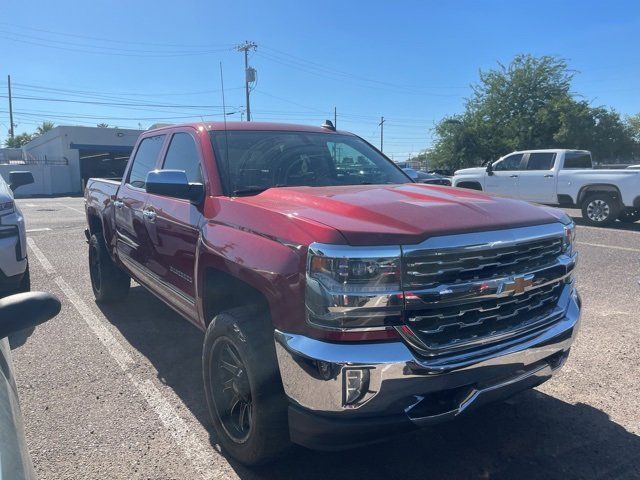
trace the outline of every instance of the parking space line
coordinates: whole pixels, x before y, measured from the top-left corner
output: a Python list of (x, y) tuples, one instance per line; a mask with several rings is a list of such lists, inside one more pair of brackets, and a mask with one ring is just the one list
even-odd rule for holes
[(111, 332), (102, 320), (98, 318), (80, 296), (61, 276), (57, 274), (56, 270), (30, 236), (27, 240), (28, 245), (48, 275), (55, 275), (54, 281), (100, 341), (119, 366), (130, 382), (155, 412), (175, 442), (182, 451), (192, 462), (195, 468), (204, 479), (229, 478), (228, 473), (216, 468), (216, 452), (209, 446), (200, 441), (190, 429), (186, 422), (178, 414), (171, 404), (150, 379), (137, 378), (130, 369), (135, 365), (135, 361), (122, 344)]
[(74, 207), (68, 206), (69, 205), (65, 205), (63, 206), (69, 209), (79, 213), (83, 215), (85, 214), (85, 212), (81, 210)]
[(27, 229), (26, 232), (27, 233), (41, 232), (45, 231), (49, 231), (52, 229), (50, 228), (34, 228), (32, 229)]
[(627, 247), (624, 247), (609, 245), (593, 243), (584, 242), (578, 241), (580, 242), (575, 242), (579, 245), (583, 245), (588, 246), (605, 248), (624, 251), (635, 252), (640, 253), (640, 249), (631, 248)]
[(611, 229), (606, 229), (602, 227), (597, 227), (585, 225), (579, 225), (577, 226), (578, 230), (583, 229), (587, 229), (597, 231), (602, 233), (605, 232), (609, 231), (613, 231), (621, 233), (628, 233), (636, 235), (640, 235), (640, 231), (632, 230), (621, 229), (617, 228)]
[(38, 260), (44, 269), (46, 273), (50, 275), (55, 273), (55, 269), (53, 266), (45, 256), (41, 250), (35, 244), (35, 243), (31, 237), (27, 237), (27, 243)]

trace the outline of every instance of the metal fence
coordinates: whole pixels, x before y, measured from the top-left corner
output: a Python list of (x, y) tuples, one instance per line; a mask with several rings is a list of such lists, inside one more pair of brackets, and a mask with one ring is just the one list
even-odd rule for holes
[(23, 155), (19, 157), (3, 155), (5, 156), (0, 156), (0, 165), (68, 165), (70, 161), (65, 157), (57, 157), (39, 156)]

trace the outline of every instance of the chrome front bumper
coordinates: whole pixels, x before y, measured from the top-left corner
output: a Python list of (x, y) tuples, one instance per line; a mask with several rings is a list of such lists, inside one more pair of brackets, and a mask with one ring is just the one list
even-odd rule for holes
[[(275, 331), (277, 357), (284, 388), (293, 408), (312, 415), (337, 420), (355, 420), (384, 416), (408, 419), (411, 424), (420, 426), (452, 418), (474, 406), (538, 385), (550, 377), (565, 361), (578, 328), (580, 317), (580, 299), (572, 285), (567, 285), (559, 303), (566, 305), (566, 315), (550, 327), (519, 339), (511, 344), (501, 344), (491, 350), (430, 359), (419, 357), (402, 341), (370, 343), (329, 343), (298, 335)], [(353, 369), (367, 369), (369, 378), (368, 389), (362, 398), (352, 404), (345, 403), (346, 374)]]

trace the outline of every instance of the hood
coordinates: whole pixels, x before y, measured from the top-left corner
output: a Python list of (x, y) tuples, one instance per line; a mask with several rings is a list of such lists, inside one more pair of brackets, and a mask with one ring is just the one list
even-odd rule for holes
[(459, 176), (457, 175), (471, 174), (475, 175), (480, 174), (486, 172), (486, 167), (476, 167), (472, 168), (467, 168), (454, 171), (454, 175)]
[(322, 187), (297, 187), (273, 188), (255, 196), (238, 198), (237, 201), (287, 216), (307, 219), (337, 229), (350, 245), (416, 244), (431, 236), (507, 228), (556, 222), (564, 215), (561, 211), (540, 207), (518, 200), (499, 197), (473, 190), (409, 183), (411, 184)]

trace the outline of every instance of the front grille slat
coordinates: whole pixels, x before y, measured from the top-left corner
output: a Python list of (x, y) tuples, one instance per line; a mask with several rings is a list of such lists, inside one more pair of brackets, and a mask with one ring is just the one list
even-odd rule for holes
[[(438, 354), (454, 350), (469, 349), (489, 343), (494, 339), (503, 339), (505, 335), (525, 333), (558, 320), (558, 305), (565, 283), (563, 277), (540, 286), (507, 296), (499, 294), (496, 298), (478, 297), (466, 298), (462, 301), (424, 301), (406, 311), (406, 324), (421, 343), (425, 351)], [(502, 246), (490, 244), (451, 249), (417, 250), (403, 258), (403, 283), (405, 291), (414, 292), (426, 291), (442, 285), (461, 286), (471, 281), (476, 282), (520, 276), (554, 265), (562, 254), (562, 236), (555, 236)]]

